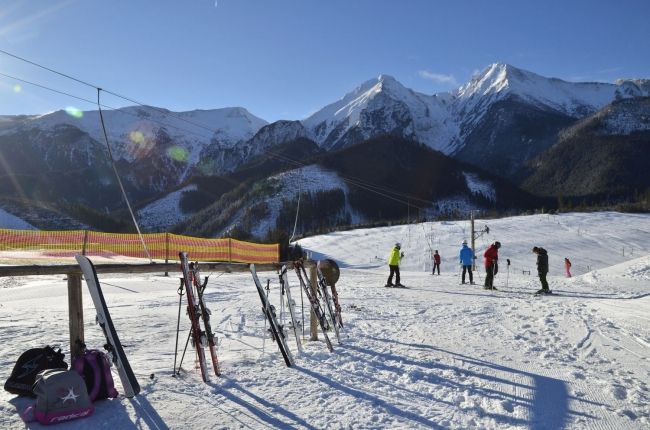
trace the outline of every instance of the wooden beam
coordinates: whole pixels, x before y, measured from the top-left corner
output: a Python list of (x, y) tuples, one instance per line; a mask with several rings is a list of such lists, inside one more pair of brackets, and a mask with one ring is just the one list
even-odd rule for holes
[(82, 347), (84, 340), (83, 304), (82, 301), (82, 289), (81, 274), (74, 273), (68, 275), (68, 293), (69, 315), (70, 352), (72, 358), (82, 354)]
[[(19, 276), (46, 275), (67, 274), (77, 274), (81, 275), (81, 271), (78, 265), (32, 265), (10, 266), (0, 266), (0, 277)], [(107, 273), (135, 273), (180, 272), (180, 268), (177, 263), (159, 264), (94, 264), (98, 274)], [(200, 263), (201, 267), (206, 270), (221, 271), (228, 273), (249, 272), (248, 263), (201, 262)], [(256, 264), (257, 271), (276, 271), (281, 265), (272, 263), (270, 264)]]

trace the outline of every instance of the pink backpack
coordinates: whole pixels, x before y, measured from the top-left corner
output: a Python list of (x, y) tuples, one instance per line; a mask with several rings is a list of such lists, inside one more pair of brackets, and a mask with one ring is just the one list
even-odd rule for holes
[(114, 385), (114, 381), (111, 373), (110, 364), (107, 354), (99, 350), (85, 350), (81, 356), (75, 357), (73, 359), (71, 368), (79, 374), (85, 382), (89, 397), (92, 402), (103, 399), (118, 397), (118, 392)]

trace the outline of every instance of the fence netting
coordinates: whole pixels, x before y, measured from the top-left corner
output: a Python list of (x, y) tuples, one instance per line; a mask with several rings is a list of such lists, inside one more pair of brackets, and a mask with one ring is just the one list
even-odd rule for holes
[[(53, 231), (0, 229), (0, 250), (4, 251), (21, 250), (40, 251), (46, 255), (59, 256), (72, 256), (79, 253), (90, 255), (117, 255), (138, 258), (147, 258), (138, 234), (120, 233), (106, 233), (87, 230)], [(279, 244), (260, 244), (228, 238), (202, 238), (165, 233), (143, 234), (143, 239), (152, 258), (163, 260), (177, 260), (179, 251), (186, 251), (192, 260), (249, 263), (271, 263), (279, 261)]]

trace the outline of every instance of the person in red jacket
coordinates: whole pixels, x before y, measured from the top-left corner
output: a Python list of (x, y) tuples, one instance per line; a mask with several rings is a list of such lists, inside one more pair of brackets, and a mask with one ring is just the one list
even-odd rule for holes
[(497, 290), (493, 285), (493, 280), (498, 270), (498, 251), (501, 246), (500, 242), (496, 241), (485, 251), (484, 256), (485, 260), (486, 276), (485, 280), (484, 289)]
[(437, 269), (437, 274), (440, 275), (440, 268), (441, 258), (437, 250), (436, 249), (433, 255), (433, 260), (434, 264), (433, 265), (432, 275), (435, 274), (435, 273)]
[(565, 263), (566, 277), (571, 278), (572, 276), (570, 272), (571, 267), (572, 265), (569, 259), (567, 258), (565, 258)]

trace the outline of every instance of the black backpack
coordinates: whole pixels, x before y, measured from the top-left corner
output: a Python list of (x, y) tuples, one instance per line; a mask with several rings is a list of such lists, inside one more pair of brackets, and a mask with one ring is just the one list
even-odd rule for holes
[(9, 392), (17, 395), (34, 397), (33, 388), (37, 374), (43, 370), (48, 369), (67, 369), (68, 365), (64, 360), (64, 355), (60, 349), (56, 350), (48, 345), (42, 348), (34, 348), (24, 352), (18, 359), (9, 378), (4, 385), (4, 389)]

